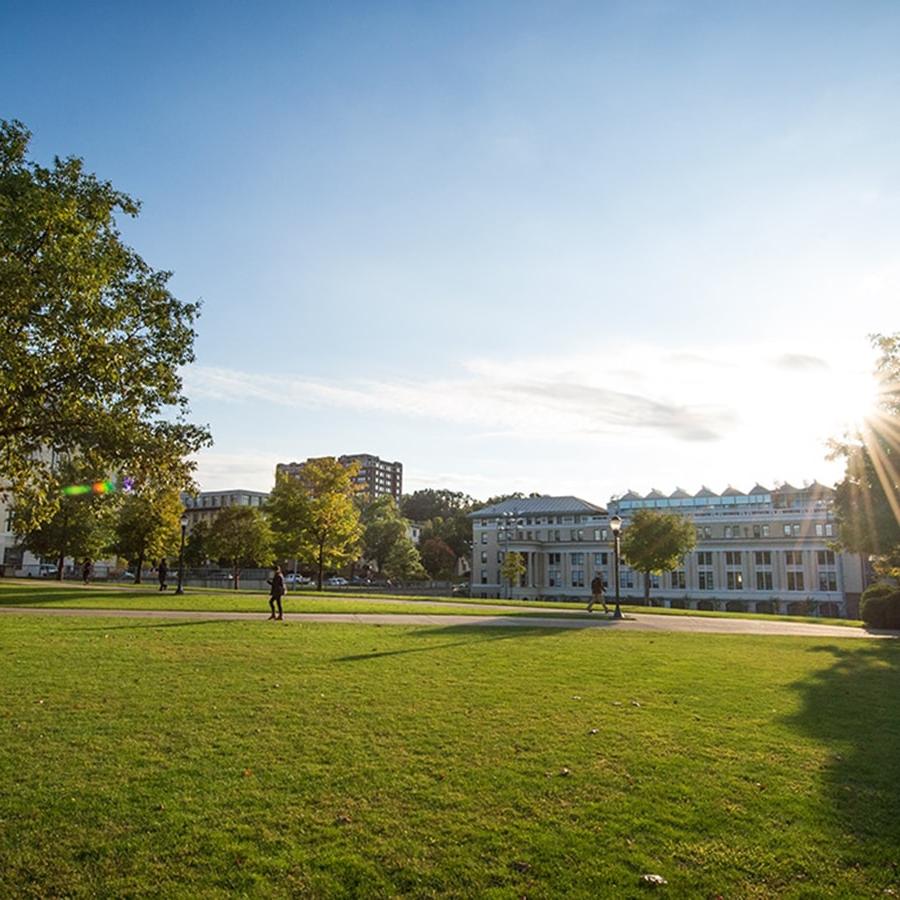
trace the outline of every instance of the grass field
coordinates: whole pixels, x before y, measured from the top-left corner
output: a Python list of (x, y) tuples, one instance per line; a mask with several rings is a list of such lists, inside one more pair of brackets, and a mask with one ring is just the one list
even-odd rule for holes
[[(153, 585), (95, 584), (86, 588), (78, 582), (0, 579), (0, 606), (20, 605), (101, 609), (234, 611), (268, 613), (267, 595), (258, 591), (235, 590), (191, 587), (182, 595), (160, 591)], [(284, 601), (286, 611), (294, 613), (310, 612), (397, 613), (491, 615), (496, 613), (478, 610), (479, 605), (503, 606), (507, 614), (527, 615), (539, 609), (553, 608), (553, 613), (536, 613), (542, 616), (586, 611), (586, 603), (556, 603), (510, 600), (420, 597), (401, 597), (368, 593), (336, 592), (320, 592), (304, 589), (289, 592)], [(862, 621), (814, 617), (698, 611), (630, 606), (622, 606), (624, 612), (726, 618), (742, 618), (832, 624), (862, 628)], [(596, 607), (595, 614), (600, 616), (602, 607)]]
[(900, 890), (900, 650), (899, 642), (521, 629), (375, 627), (238, 622), (170, 623), (142, 620), (34, 619), (12, 615), (0, 618), (0, 682), (5, 690), (0, 725), (0, 896), (290, 896), (625, 897), (646, 895), (639, 876), (653, 872), (669, 880), (660, 897), (873, 897)]

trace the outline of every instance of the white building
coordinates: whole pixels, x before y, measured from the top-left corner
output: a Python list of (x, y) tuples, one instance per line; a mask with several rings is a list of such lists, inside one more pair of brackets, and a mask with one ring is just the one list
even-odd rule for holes
[[(747, 495), (731, 487), (719, 495), (705, 488), (693, 495), (678, 490), (668, 496), (656, 490), (643, 497), (632, 492), (610, 501), (608, 510), (574, 497), (545, 497), (505, 501), (470, 514), (473, 523), (472, 596), (497, 597), (509, 591), (499, 575), (505, 553), (520, 552), (526, 564), (526, 573), (513, 591), (518, 598), (587, 599), (594, 574), (601, 573), (610, 595), (614, 594), (614, 557), (609, 518), (617, 513), (623, 520), (623, 534), (636, 510), (647, 508), (676, 513), (692, 520), (697, 528), (697, 546), (674, 571), (651, 577), (651, 600), (667, 607), (856, 616), (867, 573), (863, 556), (835, 551), (832, 544), (837, 535), (829, 488), (816, 484), (800, 489), (787, 485), (771, 491), (758, 485)], [(636, 602), (643, 598), (643, 576), (622, 563), (619, 572), (621, 598)]]

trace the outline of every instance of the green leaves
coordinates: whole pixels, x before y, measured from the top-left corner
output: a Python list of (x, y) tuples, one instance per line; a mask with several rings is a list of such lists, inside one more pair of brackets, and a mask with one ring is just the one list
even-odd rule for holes
[(115, 216), (138, 214), (139, 203), (87, 172), (79, 158), (56, 159), (49, 169), (26, 160), (29, 133), (20, 122), (0, 122), (0, 310), (0, 394), (5, 398), (0, 419), (0, 473), (17, 493), (46, 484), (44, 508), (32, 504), (35, 520), (49, 517), (56, 506), (52, 451), (78, 451), (89, 464), (106, 473), (125, 472), (138, 478), (163, 477), (175, 488), (189, 487), (193, 467), (186, 457), (211, 441), (207, 429), (186, 423), (187, 399), (182, 395), (181, 368), (193, 361), (194, 323), (199, 312), (199, 304), (179, 302), (167, 289), (170, 273), (153, 271), (134, 250), (122, 243)]

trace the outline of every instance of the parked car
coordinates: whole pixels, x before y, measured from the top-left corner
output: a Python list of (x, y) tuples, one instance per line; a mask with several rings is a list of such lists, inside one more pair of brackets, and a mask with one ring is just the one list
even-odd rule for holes
[(57, 565), (53, 564), (40, 564), (39, 572), (40, 577), (56, 577), (58, 570)]
[(467, 582), (454, 585), (452, 589), (451, 595), (469, 597), (470, 595), (470, 584)]
[(349, 583), (347, 579), (339, 576), (333, 576), (326, 579), (324, 583), (329, 586), (347, 586)]
[(302, 575), (298, 573), (289, 573), (284, 576), (286, 584), (290, 586), (307, 586), (314, 583), (314, 579)]

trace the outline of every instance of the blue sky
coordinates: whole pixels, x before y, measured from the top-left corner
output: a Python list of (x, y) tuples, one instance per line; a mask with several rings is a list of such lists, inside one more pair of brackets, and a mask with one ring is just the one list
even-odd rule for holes
[(626, 490), (723, 488), (837, 477), (822, 442), (870, 401), (868, 333), (897, 331), (900, 281), (900, 8), (894, 3), (737, 4), (660, 2), (627, 3), (315, 4), (21, 4), (0, 14), (6, 38), (0, 64), (0, 117), (22, 119), (34, 133), (34, 156), (80, 154), (90, 169), (144, 201), (140, 219), (121, 223), (125, 236), (154, 267), (174, 270), (172, 287), (183, 300), (203, 299), (195, 365), (184, 373), (194, 419), (211, 425), (216, 444), (197, 460), (201, 488), (269, 488), (276, 462), (363, 450), (405, 463), (406, 488), (449, 487), (481, 497), (514, 490), (571, 493), (599, 503)]

